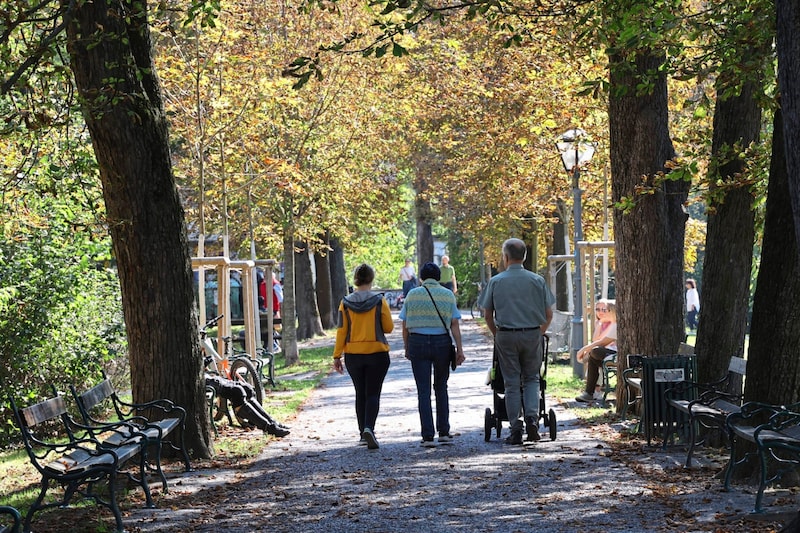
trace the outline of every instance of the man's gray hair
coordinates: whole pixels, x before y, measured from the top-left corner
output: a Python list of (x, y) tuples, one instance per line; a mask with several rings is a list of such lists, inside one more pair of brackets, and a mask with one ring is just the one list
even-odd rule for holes
[(524, 241), (516, 238), (512, 238), (506, 240), (503, 244), (503, 253), (507, 255), (511, 260), (520, 261), (524, 261), (527, 254), (527, 249)]

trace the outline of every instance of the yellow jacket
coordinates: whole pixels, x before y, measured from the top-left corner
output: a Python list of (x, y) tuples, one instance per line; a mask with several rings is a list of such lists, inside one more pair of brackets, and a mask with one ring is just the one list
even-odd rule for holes
[(368, 291), (357, 291), (344, 298), (340, 304), (338, 312), (338, 326), (333, 358), (341, 358), (345, 353), (362, 354), (368, 354), (389, 351), (389, 347), (385, 334), (391, 332), (394, 326), (389, 305), (381, 295)]

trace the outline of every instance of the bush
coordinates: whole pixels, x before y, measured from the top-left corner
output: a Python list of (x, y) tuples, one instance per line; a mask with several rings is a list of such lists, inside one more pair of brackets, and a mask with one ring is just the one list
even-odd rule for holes
[[(126, 349), (119, 286), (115, 272), (110, 267), (108, 242), (96, 243), (74, 233), (66, 226), (59, 228), (55, 223), (46, 229), (33, 229), (24, 238), (0, 236), (0, 353), (4, 362), (0, 367), (0, 405), (6, 405), (7, 397), (12, 396), (18, 404), (26, 405), (52, 395), (51, 384), (64, 393), (70, 383), (81, 389), (97, 381), (102, 368), (123, 357)], [(0, 411), (0, 445), (5, 445), (15, 438), (16, 432), (12, 412), (7, 407)]]

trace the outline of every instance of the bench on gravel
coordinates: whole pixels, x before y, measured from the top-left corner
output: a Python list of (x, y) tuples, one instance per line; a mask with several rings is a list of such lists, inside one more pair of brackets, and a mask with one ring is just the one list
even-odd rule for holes
[[(766, 486), (780, 480), (782, 476), (800, 467), (800, 403), (784, 406), (755, 402), (747, 402), (741, 406), (741, 411), (728, 415), (726, 424), (731, 444), (731, 452), (724, 483), (725, 490), (729, 490), (734, 469), (756, 455), (759, 460), (759, 484), (753, 513), (764, 513), (762, 502)], [(735, 442), (737, 438), (755, 444), (757, 450), (744, 453), (743, 457), (737, 459)]]
[[(29, 458), (32, 464), (42, 476), (39, 495), (26, 514), (23, 531), (29, 532), (32, 518), (36, 511), (57, 506), (66, 508), (76, 493), (110, 509), (114, 515), (117, 533), (124, 532), (122, 520), (116, 497), (116, 476), (122, 472), (132, 481), (141, 486), (145, 493), (148, 507), (153, 507), (149, 488), (145, 475), (145, 468), (147, 447), (145, 436), (128, 427), (121, 429), (126, 436), (115, 446), (106, 445), (91, 436), (88, 428), (70, 417), (64, 397), (56, 393), (54, 397), (24, 408), (18, 408), (12, 397), (10, 403)], [(58, 501), (44, 503), (44, 498), (52, 480), (64, 488), (64, 496)], [(123, 466), (138, 456), (138, 476), (128, 471), (123, 471)], [(108, 495), (100, 494), (98, 490), (102, 481), (106, 482)], [(107, 427), (106, 432), (115, 433), (113, 429)]]
[[(164, 492), (168, 490), (167, 481), (161, 466), (161, 452), (164, 444), (181, 453), (186, 471), (191, 471), (191, 466), (184, 442), (186, 410), (167, 399), (158, 399), (143, 403), (131, 403), (123, 401), (119, 396), (110, 380), (104, 375), (104, 379), (98, 384), (82, 393), (78, 393), (74, 386), (69, 386), (85, 425), (102, 427), (122, 425), (122, 429), (111, 434), (104, 442), (114, 446), (128, 438), (123, 428), (129, 428), (146, 437), (148, 445), (155, 446), (156, 453), (152, 455), (155, 462), (154, 470), (160, 477)], [(151, 413), (159, 413), (160, 419), (154, 421), (144, 415)], [(172, 440), (178, 440), (176, 445)]]
[[(714, 382), (702, 383), (686, 381), (679, 383), (665, 392), (665, 398), (668, 404), (678, 412), (683, 414), (688, 421), (689, 436), (688, 437), (689, 446), (684, 467), (691, 468), (695, 447), (704, 443), (705, 437), (711, 430), (716, 429), (722, 432), (724, 437), (728, 436), (725, 423), (728, 415), (740, 411), (743, 395), (729, 392), (731, 383), (740, 384), (746, 373), (746, 360), (735, 356), (730, 359), (726, 375)], [(674, 434), (667, 434), (670, 426), (666, 425), (663, 443), (665, 449)], [(703, 431), (698, 431), (702, 425)]]

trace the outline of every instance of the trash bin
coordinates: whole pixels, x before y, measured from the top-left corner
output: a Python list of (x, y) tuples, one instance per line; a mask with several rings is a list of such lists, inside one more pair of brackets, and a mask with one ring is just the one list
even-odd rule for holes
[[(674, 387), (681, 381), (696, 381), (697, 370), (695, 354), (675, 354), (673, 355), (643, 356), (641, 360), (642, 364), (642, 409), (640, 429), (644, 434), (649, 445), (655, 435), (663, 436), (668, 428), (670, 435), (680, 430), (688, 428), (688, 416), (683, 413), (679, 413), (668, 405), (665, 396), (666, 390)], [(684, 399), (692, 400), (695, 393), (693, 389), (685, 392), (684, 396), (675, 396)]]

